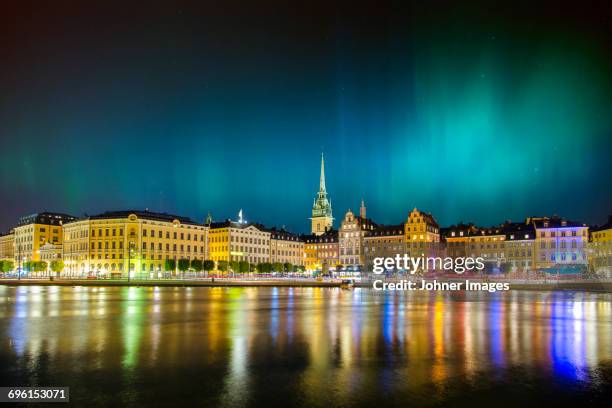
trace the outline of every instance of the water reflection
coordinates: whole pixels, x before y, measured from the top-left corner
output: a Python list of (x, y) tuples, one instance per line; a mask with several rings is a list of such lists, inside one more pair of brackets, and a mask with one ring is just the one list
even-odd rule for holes
[(612, 297), (608, 294), (559, 292), (545, 293), (512, 291), (508, 293), (380, 293), (365, 289), (297, 288), (139, 288), (0, 287), (1, 378), (4, 385), (71, 385), (74, 400), (83, 402), (94, 396), (97, 403), (130, 405), (188, 403), (198, 402), (230, 406), (256, 405), (273, 402), (306, 406), (385, 402), (396, 405), (432, 405), (449, 402), (461, 405), (465, 396), (487, 398), (487, 392), (494, 386), (519, 402), (533, 398), (535, 384), (580, 395), (595, 392), (601, 397), (609, 393), (612, 352)]

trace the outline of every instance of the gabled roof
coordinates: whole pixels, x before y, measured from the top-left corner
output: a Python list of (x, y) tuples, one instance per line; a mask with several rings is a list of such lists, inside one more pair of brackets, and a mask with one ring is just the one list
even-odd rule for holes
[(425, 220), (426, 224), (432, 225), (436, 227), (437, 228), (439, 228), (439, 226), (432, 214), (424, 211), (419, 210), (415, 207), (411, 212), (409, 215), (416, 211), (417, 212), (419, 213), (421, 217)]

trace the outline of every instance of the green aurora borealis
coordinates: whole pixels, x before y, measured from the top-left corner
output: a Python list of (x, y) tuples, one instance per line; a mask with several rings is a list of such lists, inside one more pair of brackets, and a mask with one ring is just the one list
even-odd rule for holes
[(327, 159), (328, 188), (337, 219), (365, 198), (370, 216), (381, 223), (400, 223), (414, 206), (432, 212), (442, 226), (466, 220), (488, 225), (532, 215), (559, 215), (591, 223), (603, 222), (611, 210), (612, 91), (609, 11), (600, 5), (568, 8), (559, 3), (498, 6), (481, 2), (468, 5), (405, 6), (399, 10), (389, 5), (347, 8), (318, 5), (289, 7), (277, 4), (238, 11), (232, 7), (159, 4), (144, 9), (134, 5), (116, 14), (112, 6), (42, 9), (33, 12), (15, 9), (8, 13), (1, 30), (8, 49), (0, 78), (0, 109), (2, 165), (0, 192), (3, 201), (0, 228), (12, 226), (18, 216), (47, 209), (80, 215), (114, 209), (145, 208), (190, 216), (201, 221), (210, 209), (215, 219), (232, 218), (241, 207), (249, 219), (304, 232), (318, 181), (319, 154), (323, 150)]

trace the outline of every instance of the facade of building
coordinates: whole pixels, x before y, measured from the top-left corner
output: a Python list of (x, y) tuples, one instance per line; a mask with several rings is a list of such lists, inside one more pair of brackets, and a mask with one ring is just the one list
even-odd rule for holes
[(320, 235), (314, 234), (302, 236), (304, 243), (304, 266), (308, 272), (321, 272), (326, 273), (330, 270), (335, 270), (340, 263), (339, 256), (338, 231), (331, 229)]
[(131, 275), (156, 276), (165, 271), (165, 260), (194, 259), (207, 259), (207, 233), (208, 227), (194, 222), (190, 218), (147, 211), (113, 211), (64, 224), (64, 233), (63, 256), (65, 266), (64, 274), (78, 276), (85, 274), (119, 275), (126, 276), (129, 269)]
[(404, 224), (397, 225), (378, 225), (364, 237), (363, 244), (363, 251), (365, 262), (365, 271), (370, 272), (373, 270), (374, 258), (381, 257), (385, 258), (390, 257), (395, 257), (397, 253), (402, 256), (406, 251), (406, 247), (404, 235)]
[(64, 246), (57, 244), (48, 243), (40, 247), (40, 257), (42, 261), (46, 262), (49, 268), (51, 262), (59, 260), (62, 260), (62, 251), (63, 253), (62, 247)]
[(604, 278), (612, 278), (612, 216), (609, 216), (608, 222), (606, 224), (598, 226), (592, 229), (590, 233), (590, 244), (587, 252), (590, 270), (598, 276)]
[(466, 257), (468, 252), (469, 242), (469, 237), (476, 232), (476, 227), (472, 224), (460, 223), (443, 229), (441, 229), (441, 237), (445, 244), (445, 256), (453, 258)]
[(502, 231), (505, 235), (505, 239), (501, 244), (503, 248), (504, 260), (502, 271), (509, 275), (527, 278), (535, 271), (535, 227), (530, 222), (518, 223), (507, 222), (502, 225)]
[(328, 230), (333, 229), (333, 220), (332, 207), (326, 189), (325, 174), (324, 159), (322, 154), (321, 158), (320, 185), (316, 198), (313, 203), (311, 221), (311, 234), (318, 235), (323, 235)]
[(266, 228), (259, 224), (227, 220), (223, 222), (214, 222), (210, 224), (209, 235), (209, 247), (210, 259), (216, 262), (221, 261), (246, 261), (252, 264), (264, 263), (271, 262), (270, 254), (271, 244), (271, 233)]
[(15, 235), (13, 230), (8, 233), (0, 236), (0, 260), (9, 260), (13, 261), (15, 258), (14, 252), (15, 244)]
[(304, 256), (304, 243), (300, 236), (281, 229), (281, 230), (272, 229), (270, 232), (270, 262), (290, 263), (291, 265), (304, 266), (305, 259)]
[(370, 220), (365, 218), (366, 212), (365, 205), (362, 200), (360, 212), (364, 217), (356, 217), (350, 209), (346, 213), (341, 223), (339, 231), (339, 248), (340, 252), (339, 257), (340, 264), (345, 268), (351, 270), (361, 270), (365, 265), (365, 260), (363, 248), (364, 239), (369, 233), (375, 229), (376, 225)]
[(494, 227), (478, 227), (468, 238), (468, 245), (467, 256), (473, 258), (482, 257), (485, 265), (484, 273), (499, 273), (503, 272), (502, 262), (505, 263), (505, 248), (504, 243), (506, 236), (499, 225)]
[(14, 257), (16, 264), (31, 261), (41, 261), (40, 248), (44, 245), (48, 243), (56, 245), (62, 245), (63, 237), (62, 225), (75, 220), (76, 218), (66, 214), (46, 212), (42, 212), (20, 218), (18, 224), (14, 229)]
[(556, 216), (552, 217), (531, 218), (529, 219), (534, 225), (536, 232), (535, 250), (536, 254), (535, 260), (537, 269), (543, 272), (556, 273), (569, 272), (574, 273), (578, 273), (583, 267), (586, 268), (587, 262), (585, 249), (588, 242), (588, 227), (587, 225), (571, 221)]
[(438, 257), (444, 255), (444, 250), (441, 244), (440, 231), (438, 224), (432, 214), (424, 212), (414, 208), (408, 217), (404, 225), (406, 248), (408, 254), (412, 257), (418, 257), (422, 256), (429, 257)]

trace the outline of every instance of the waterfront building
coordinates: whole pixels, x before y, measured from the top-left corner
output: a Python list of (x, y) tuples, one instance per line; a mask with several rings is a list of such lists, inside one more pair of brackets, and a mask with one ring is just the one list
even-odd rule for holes
[(311, 221), (311, 234), (318, 235), (322, 235), (329, 229), (333, 228), (333, 218), (331, 202), (328, 197), (326, 189), (325, 172), (324, 158), (321, 154), (320, 184), (318, 193), (313, 203)]
[(339, 231), (339, 261), (342, 266), (349, 270), (361, 270), (365, 264), (365, 260), (363, 250), (363, 244), (365, 236), (374, 229), (376, 225), (369, 219), (365, 218), (366, 212), (365, 205), (362, 199), (360, 212), (360, 216), (356, 217), (350, 209), (346, 213), (341, 223)]
[(51, 262), (62, 259), (62, 254), (63, 250), (62, 249), (63, 245), (59, 244), (47, 243), (40, 247), (40, 259), (47, 263), (47, 267), (49, 267)]
[(364, 237), (363, 244), (363, 251), (365, 262), (365, 271), (371, 272), (373, 270), (374, 258), (380, 257), (385, 258), (390, 257), (394, 257), (399, 253), (402, 257), (406, 252), (406, 245), (404, 235), (404, 224), (396, 225), (378, 225)]
[(414, 208), (408, 217), (404, 225), (406, 248), (407, 253), (412, 257), (418, 257), (422, 256), (429, 257), (438, 257), (444, 254), (443, 248), (440, 242), (440, 231), (439, 226), (432, 214)]
[(227, 220), (222, 222), (214, 222), (210, 224), (209, 235), (209, 245), (210, 259), (216, 262), (221, 261), (246, 261), (252, 264), (264, 263), (271, 262), (270, 254), (271, 244), (271, 233), (263, 225), (244, 221), (240, 215), (238, 221)]
[(506, 235), (501, 226), (495, 226), (491, 227), (476, 227), (474, 231), (468, 236), (468, 244), (466, 256), (474, 258), (482, 257), (485, 267), (482, 273), (493, 274), (504, 272), (502, 265), (505, 261), (505, 247), (504, 243)]
[(9, 260), (14, 261), (15, 257), (14, 253), (15, 239), (15, 235), (13, 229), (8, 233), (0, 236), (0, 260)]
[(543, 272), (554, 273), (577, 273), (586, 268), (587, 262), (585, 248), (588, 241), (588, 225), (564, 219), (557, 216), (552, 217), (541, 217), (527, 219), (534, 225), (536, 232), (536, 238), (535, 247), (536, 255), (535, 260), (537, 269)]
[(14, 229), (14, 257), (17, 267), (24, 262), (35, 261), (41, 261), (40, 248), (44, 245), (48, 243), (56, 245), (61, 245), (63, 241), (63, 234), (62, 225), (69, 222), (76, 220), (76, 218), (67, 214), (48, 212), (43, 212), (25, 216), (20, 218), (17, 225)]
[(288, 263), (295, 266), (304, 266), (304, 243), (300, 236), (289, 232), (283, 229), (277, 230), (274, 228), (270, 230), (270, 262)]
[(502, 272), (516, 276), (529, 277), (531, 273), (535, 271), (535, 240), (536, 232), (534, 226), (530, 222), (516, 223), (508, 221), (502, 225), (502, 231), (505, 235), (505, 238), (501, 245), (504, 250), (503, 253), (504, 262), (502, 265)]
[(462, 223), (441, 229), (441, 238), (445, 243), (445, 256), (453, 258), (466, 257), (468, 252), (469, 237), (476, 232), (476, 227), (471, 223), (468, 224)]
[(137, 275), (152, 277), (158, 277), (166, 270), (165, 260), (194, 259), (207, 260), (207, 226), (197, 223), (186, 217), (148, 211), (112, 211), (63, 224), (64, 236), (63, 255), (65, 267), (64, 274), (76, 276), (86, 274), (120, 276), (126, 276), (129, 269), (130, 276)]
[(307, 271), (312, 272), (319, 272), (328, 273), (329, 270), (336, 270), (340, 262), (339, 257), (338, 231), (331, 229), (320, 235), (314, 234), (303, 236), (302, 239), (304, 242), (304, 264)]
[(587, 254), (588, 256), (590, 270), (600, 277), (605, 278), (612, 278), (612, 214), (608, 219), (607, 223), (596, 227), (592, 228), (590, 232), (590, 242)]

